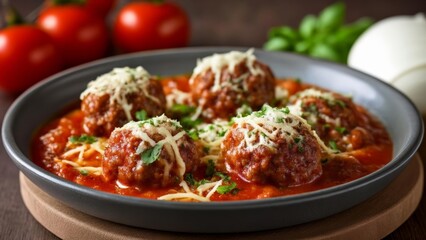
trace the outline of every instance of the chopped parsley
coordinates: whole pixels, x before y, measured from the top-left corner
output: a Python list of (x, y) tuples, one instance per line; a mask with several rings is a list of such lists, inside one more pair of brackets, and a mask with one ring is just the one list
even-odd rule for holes
[(347, 131), (348, 130), (344, 127), (335, 127), (335, 130), (341, 134), (345, 134)]
[(148, 119), (148, 116), (146, 111), (144, 110), (139, 110), (141, 111), (137, 111), (135, 114), (136, 119), (140, 121), (143, 121)]
[(72, 136), (68, 139), (71, 143), (75, 144), (79, 143), (83, 144), (83, 143), (87, 144), (91, 144), (97, 141), (97, 139), (96, 137), (84, 134), (83, 135), (77, 136)]
[(141, 153), (141, 159), (143, 163), (143, 164), (147, 165), (151, 164), (156, 161), (159, 157), (163, 146), (162, 144), (157, 144), (151, 148), (148, 149)]
[(338, 147), (335, 141), (331, 140), (330, 139), (329, 144), (330, 148), (335, 151), (339, 151)]
[(198, 181), (196, 181), (192, 174), (193, 173), (186, 173), (184, 176), (184, 180), (190, 185), (192, 186), (196, 186), (198, 183)]
[(267, 105), (263, 105), (261, 109), (261, 110), (254, 112), (254, 115), (257, 117), (264, 117), (268, 108), (271, 108)]
[(88, 170), (84, 169), (82, 169), (79, 171), (81, 175), (86, 176), (89, 174)]
[(205, 173), (206, 177), (212, 177), (216, 172), (215, 168), (215, 164), (213, 160), (208, 160), (207, 165), (207, 167)]
[(249, 115), (253, 112), (252, 108), (248, 105), (247, 104), (243, 104), (242, 106), (238, 108), (236, 112), (237, 112), (237, 116), (240, 117), (245, 117)]
[(281, 109), (282, 112), (286, 114), (289, 114), (290, 113), (290, 109), (287, 107), (285, 107)]
[(182, 118), (181, 117), (180, 122), (181, 124), (184, 129), (189, 129), (193, 128), (202, 123), (202, 120), (197, 118), (198, 119), (192, 120), (191, 117), (187, 116)]
[(187, 132), (190, 137), (194, 140), (199, 140), (199, 131), (196, 129), (194, 128), (192, 129)]
[(218, 187), (216, 191), (220, 194), (225, 194), (230, 193), (235, 194), (239, 191), (237, 187), (237, 185), (236, 183), (232, 181), (229, 185), (223, 185)]
[(332, 99), (334, 100), (329, 100), (328, 103), (329, 106), (333, 106), (337, 105), (343, 108), (347, 107), (346, 106), (345, 102), (341, 100), (337, 99)]
[(183, 116), (185, 116), (195, 112), (196, 108), (193, 106), (191, 106), (183, 104), (174, 104), (170, 109), (170, 110), (173, 114), (177, 114)]
[(221, 194), (225, 194), (229, 193), (234, 194), (238, 193), (239, 189), (237, 188), (237, 184), (233, 181), (231, 180), (230, 176), (225, 173), (217, 171), (216, 172), (214, 160), (210, 160), (207, 162), (207, 166), (206, 170), (205, 175), (207, 179), (202, 179), (199, 181), (196, 180), (192, 174), (193, 173), (187, 173), (184, 175), (184, 179), (190, 186), (197, 187), (206, 183), (212, 182), (214, 178), (218, 177), (222, 179), (225, 184), (218, 187), (216, 191), (217, 193)]

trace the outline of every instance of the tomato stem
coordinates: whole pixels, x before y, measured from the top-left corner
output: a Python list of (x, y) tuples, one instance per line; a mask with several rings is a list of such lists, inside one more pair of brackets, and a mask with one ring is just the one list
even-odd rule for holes
[(52, 5), (64, 5), (71, 4), (82, 5), (86, 4), (86, 0), (52, 0), (50, 1)]
[(24, 19), (21, 16), (15, 8), (10, 4), (8, 0), (3, 0), (2, 3), (4, 18), (7, 27), (11, 26), (18, 25), (25, 23)]

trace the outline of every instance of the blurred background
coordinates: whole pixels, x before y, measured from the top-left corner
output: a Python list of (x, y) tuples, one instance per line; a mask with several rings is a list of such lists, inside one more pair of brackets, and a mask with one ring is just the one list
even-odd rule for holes
[[(220, 45), (235, 46), (246, 46), (261, 47), (267, 39), (267, 34), (269, 29), (274, 26), (288, 25), (294, 27), (298, 25), (305, 15), (310, 14), (317, 14), (327, 6), (338, 1), (332, 0), (233, 0), (205, 0), (201, 1), (195, 0), (173, 0), (187, 11), (191, 21), (192, 31), (190, 45), (195, 46), (216, 46)], [(426, 0), (348, 0), (343, 2), (346, 4), (346, 22), (352, 22), (363, 17), (369, 17), (376, 21), (395, 15), (412, 15), (421, 12), (426, 12)], [(36, 17), (35, 11), (43, 2), (42, 0), (13, 0), (9, 1), (16, 6), (21, 13), (25, 16)], [(121, 0), (116, 7), (116, 10), (129, 1)], [(110, 17), (113, 20), (114, 11)]]

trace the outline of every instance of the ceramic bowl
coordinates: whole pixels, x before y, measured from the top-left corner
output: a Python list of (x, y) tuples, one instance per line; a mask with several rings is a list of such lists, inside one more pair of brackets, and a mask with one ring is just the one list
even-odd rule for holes
[(2, 128), (2, 137), (8, 154), (21, 171), (34, 183), (53, 197), (74, 209), (99, 218), (127, 225), (144, 228), (170, 231), (200, 233), (216, 233), (245, 232), (281, 228), (320, 219), (340, 212), (364, 201), (387, 186), (404, 168), (418, 149), (423, 133), (423, 124), (420, 114), (408, 98), (390, 85), (365, 74), (342, 65), (287, 53), (267, 52), (255, 49), (255, 54), (259, 60), (269, 65), (277, 77), (297, 77), (306, 82), (311, 83), (342, 93), (352, 95), (355, 102), (365, 107), (382, 121), (389, 132), (394, 144), (393, 159), (384, 167), (373, 173), (351, 182), (322, 190), (297, 195), (265, 199), (228, 202), (195, 203), (152, 200), (123, 196), (102, 192), (73, 183), (57, 176), (35, 165), (30, 159), (30, 146), (34, 132), (69, 104), (76, 102), (89, 81), (115, 67), (134, 66), (142, 65), (153, 75), (167, 75), (191, 73), (196, 64), (197, 59), (216, 53), (227, 52), (233, 50), (245, 51), (247, 48), (223, 47), (206, 47), (155, 51), (112, 57), (76, 67), (55, 75), (36, 85), (24, 93), (15, 101), (6, 114)]

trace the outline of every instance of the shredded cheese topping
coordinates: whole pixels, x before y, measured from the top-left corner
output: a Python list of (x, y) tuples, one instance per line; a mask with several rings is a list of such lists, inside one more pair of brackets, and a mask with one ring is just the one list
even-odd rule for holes
[[(102, 170), (101, 165), (101, 156), (103, 156), (106, 145), (107, 139), (105, 138), (98, 138), (96, 142), (90, 144), (86, 143), (78, 143), (78, 144), (68, 141), (66, 147), (67, 151), (63, 153), (60, 157), (54, 160), (59, 164), (65, 164), (71, 166), (77, 170), (82, 173), (92, 173), (96, 175), (101, 175)], [(97, 154), (99, 158), (95, 158), (91, 157), (95, 154)], [(87, 159), (96, 159), (90, 161)]]
[(302, 108), (303, 104), (304, 98), (312, 97), (314, 98), (323, 99), (329, 102), (334, 104), (337, 100), (334, 95), (330, 92), (324, 92), (313, 88), (309, 88), (291, 97), (293, 100), (297, 99), (294, 104), (287, 106), (295, 115), (302, 116), (306, 115), (305, 117), (307, 121), (313, 124), (316, 124), (319, 118), (323, 119), (326, 123), (330, 123), (336, 126), (340, 126), (341, 122), (340, 118), (333, 119), (326, 115), (321, 113), (311, 114), (305, 115), (309, 112), (303, 110)]
[[(211, 196), (215, 193), (219, 186), (221, 186), (223, 182), (222, 178), (221, 180), (215, 182), (211, 182), (205, 183), (197, 187), (196, 192), (199, 194), (196, 194), (190, 190), (190, 189), (186, 182), (184, 181), (181, 182), (180, 185), (183, 189), (186, 192), (183, 192), (168, 194), (162, 196), (157, 199), (160, 200), (194, 200), (202, 202), (206, 202), (210, 201)], [(209, 191), (205, 195), (204, 194), (205, 191)]]
[(110, 105), (117, 104), (121, 106), (125, 113), (128, 120), (132, 120), (131, 112), (132, 108), (132, 104), (128, 102), (126, 96), (131, 93), (141, 92), (148, 98), (157, 103), (161, 101), (156, 97), (149, 94), (148, 89), (151, 76), (143, 67), (140, 66), (135, 68), (123, 67), (125, 68), (115, 68), (110, 72), (99, 76), (96, 80), (89, 82), (87, 89), (81, 93), (80, 98), (82, 101), (88, 94), (93, 94), (100, 96), (107, 94), (110, 95)]
[(206, 124), (204, 123), (198, 126), (192, 131), (196, 131), (198, 135), (198, 142), (203, 146), (203, 150), (206, 155), (201, 158), (202, 162), (206, 162), (209, 160), (213, 160), (215, 163), (219, 157), (221, 144), (226, 133), (230, 127), (229, 122), (221, 120), (217, 120), (211, 124)]
[[(309, 129), (324, 151), (330, 153), (333, 151), (327, 147), (318, 136), (315, 131), (312, 130), (310, 125), (301, 117), (290, 112), (289, 108), (284, 108), (280, 109), (271, 107), (268, 105), (264, 105), (260, 111), (254, 112), (245, 117), (238, 117), (233, 119), (234, 121), (233, 129), (243, 134), (244, 138), (237, 147), (240, 148), (245, 148), (251, 151), (261, 146), (265, 146), (273, 151), (277, 151), (277, 140), (283, 138), (288, 142), (295, 142), (297, 138), (300, 139), (304, 139), (296, 128), (305, 128)], [(252, 126), (248, 129), (247, 125)], [(231, 133), (229, 130), (227, 134)]]
[(167, 94), (166, 96), (167, 108), (171, 108), (173, 105), (178, 104), (183, 104), (187, 105), (190, 101), (191, 96), (190, 93), (184, 92), (177, 89), (172, 89), (171, 93)]
[(198, 75), (205, 72), (210, 69), (214, 75), (214, 84), (211, 91), (217, 91), (224, 87), (230, 87), (235, 90), (240, 90), (240, 85), (245, 89), (247, 88), (245, 82), (246, 78), (250, 75), (248, 73), (242, 74), (239, 78), (235, 79), (229, 79), (229, 81), (221, 83), (220, 81), (221, 77), (221, 71), (225, 68), (230, 72), (234, 71), (236, 65), (244, 62), (252, 75), (265, 75), (264, 71), (258, 66), (254, 64), (256, 60), (253, 49), (249, 49), (247, 52), (232, 51), (228, 53), (220, 54), (214, 54), (197, 61), (197, 66), (194, 68), (192, 77), (191, 77), (190, 81), (193, 81), (193, 78)]
[[(176, 142), (186, 134), (179, 122), (178, 122), (167, 117), (163, 114), (163, 115), (146, 120), (137, 122), (132, 121), (124, 125), (123, 127), (115, 129), (114, 131), (119, 131), (123, 129), (130, 130), (132, 135), (137, 138), (142, 140), (137, 148), (136, 153), (138, 155), (157, 144), (161, 144), (163, 149), (167, 151), (170, 156), (174, 156), (177, 164), (180, 177), (183, 177), (186, 167)], [(165, 165), (163, 178), (168, 178), (173, 163), (169, 163), (166, 161), (162, 161)], [(151, 138), (155, 134), (160, 134), (164, 138), (157, 142)], [(136, 165), (136, 169), (141, 168), (143, 163), (140, 159)], [(172, 132), (177, 132), (177, 134), (173, 135)]]

